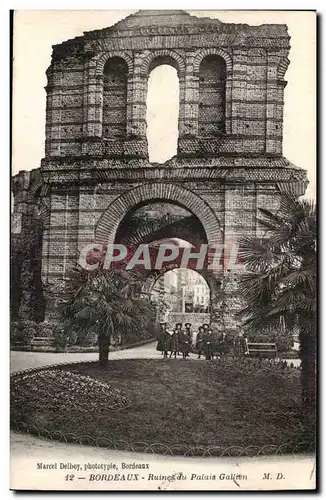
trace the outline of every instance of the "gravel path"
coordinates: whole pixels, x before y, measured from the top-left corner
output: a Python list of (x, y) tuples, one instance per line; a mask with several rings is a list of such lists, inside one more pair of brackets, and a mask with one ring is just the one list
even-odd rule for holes
[[(10, 368), (11, 373), (25, 369), (34, 368), (61, 363), (67, 363), (89, 361), (95, 361), (99, 358), (97, 353), (55, 353), (33, 352), (27, 352), (11, 351)], [(154, 358), (161, 359), (161, 354), (156, 349), (156, 342), (152, 342), (145, 345), (123, 350), (112, 352), (109, 354), (109, 358), (113, 360), (128, 359), (138, 359), (136, 358), (150, 359)], [(294, 366), (299, 366), (301, 360), (297, 359), (286, 360), (289, 364), (293, 363)], [(197, 355), (191, 353), (189, 358), (197, 359)]]
[[(55, 353), (51, 352), (47, 353), (41, 352), (29, 352), (11, 351), (10, 368), (11, 373), (22, 370), (60, 363), (67, 363), (89, 361), (96, 361), (98, 358), (98, 353)], [(119, 359), (152, 358), (160, 358), (161, 354), (156, 349), (156, 342), (151, 342), (151, 343), (128, 349), (112, 352), (109, 354), (109, 358), (114, 360)]]

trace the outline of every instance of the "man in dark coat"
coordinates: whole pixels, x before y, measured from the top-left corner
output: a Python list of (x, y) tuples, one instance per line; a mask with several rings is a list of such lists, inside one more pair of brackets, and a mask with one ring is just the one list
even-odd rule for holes
[(202, 325), (203, 327), (204, 336), (207, 336), (208, 335), (208, 331), (210, 327), (209, 324), (206, 323)]
[(211, 360), (213, 359), (214, 351), (213, 339), (212, 330), (208, 328), (205, 334), (205, 330), (204, 332), (203, 349), (205, 354), (206, 360)]
[(166, 358), (167, 358), (169, 347), (170, 342), (169, 341), (169, 334), (167, 330), (167, 324), (163, 321), (160, 326), (161, 326), (161, 330), (158, 336), (158, 341), (157, 345), (156, 350), (161, 351), (165, 359)]
[[(186, 323), (185, 326), (185, 333), (188, 338), (189, 342), (189, 347), (190, 345), (189, 351), (190, 351), (191, 350), (192, 340), (192, 334), (191, 323)], [(189, 356), (189, 352), (188, 353), (187, 356)]]
[(188, 336), (190, 341), (192, 340), (191, 337), (192, 337), (191, 326), (192, 326), (191, 323), (185, 323), (185, 331)]
[(198, 360), (199, 358), (200, 360), (204, 345), (204, 329), (201, 325), (198, 329), (198, 331), (196, 339), (196, 349), (198, 352)]
[[(178, 340), (180, 336), (182, 331), (182, 325), (183, 327), (182, 323), (176, 323), (175, 327), (175, 331), (176, 329), (178, 336)], [(177, 354), (180, 355), (179, 349), (180, 351), (180, 346), (178, 342), (178, 347)]]

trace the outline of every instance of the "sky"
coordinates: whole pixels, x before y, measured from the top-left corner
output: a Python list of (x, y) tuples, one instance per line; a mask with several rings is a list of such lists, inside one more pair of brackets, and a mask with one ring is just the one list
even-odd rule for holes
[[(14, 174), (21, 170), (29, 170), (40, 167), (40, 161), (44, 155), (45, 123), (45, 87), (47, 83), (45, 72), (51, 61), (52, 46), (91, 30), (104, 28), (137, 11), (133, 10), (89, 11), (37, 10), (31, 11), (21, 10), (15, 12), (14, 22), (13, 101), (13, 144), (12, 169)], [(294, 164), (307, 170), (310, 183), (306, 193), (307, 197), (314, 198), (316, 187), (316, 106), (315, 13), (306, 11), (211, 11), (188, 11), (193, 15), (217, 18), (224, 22), (246, 23), (254, 25), (279, 23), (287, 24), (291, 38), (290, 65), (285, 76), (288, 84), (285, 90), (283, 155)], [(153, 70), (148, 92), (148, 102), (152, 104), (149, 119), (149, 128), (152, 133), (150, 155), (150, 161), (165, 161), (175, 146), (175, 128), (178, 99), (175, 74), (172, 68), (159, 67)], [(167, 101), (158, 101), (151, 93), (152, 84), (169, 91)], [(169, 132), (168, 137), (163, 136), (162, 131)], [(155, 133), (155, 125), (159, 130)]]

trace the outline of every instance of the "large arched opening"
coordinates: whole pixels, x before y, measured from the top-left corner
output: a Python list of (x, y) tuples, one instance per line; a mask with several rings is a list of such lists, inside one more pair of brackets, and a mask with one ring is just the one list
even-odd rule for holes
[[(197, 266), (197, 260), (189, 260), (189, 266), (184, 268), (181, 256), (179, 261), (174, 260), (165, 262), (161, 269), (144, 270), (142, 292), (146, 297), (155, 302), (157, 309), (157, 322), (165, 320), (172, 326), (176, 323), (191, 323), (195, 332), (200, 325), (210, 322), (213, 299), (220, 293), (220, 282), (207, 267), (208, 261), (206, 261), (203, 267)], [(172, 203), (165, 200), (153, 200), (136, 205), (126, 214), (120, 223), (115, 238), (115, 243), (123, 244), (130, 248), (142, 244), (146, 244), (152, 249), (167, 244), (180, 248), (180, 256), (186, 249), (196, 254), (202, 245), (207, 246), (208, 239), (204, 228), (200, 220), (186, 208), (176, 202)]]
[(147, 90), (146, 111), (147, 135), (149, 162), (163, 163), (176, 155), (177, 149), (179, 129), (178, 125), (179, 117), (179, 81), (176, 63), (171, 57), (159, 57), (152, 61), (149, 67), (149, 74)]
[[(203, 199), (185, 188), (171, 184), (157, 183), (151, 185), (146, 184), (127, 191), (113, 202), (103, 214), (96, 229), (96, 243), (125, 245), (128, 250), (128, 255), (136, 255), (142, 261), (144, 254), (138, 253), (140, 245), (149, 247), (151, 257), (153, 248), (156, 257), (161, 245), (167, 243), (183, 247), (188, 251), (186, 265), (182, 261), (182, 251), (179, 260), (166, 261), (159, 269), (153, 266), (146, 268), (144, 264), (133, 263), (128, 269), (141, 269), (142, 293), (150, 299), (155, 283), (168, 271), (173, 269), (178, 275), (179, 271), (185, 275), (183, 280), (187, 289), (189, 282), (196, 281), (186, 272), (189, 268), (196, 270), (205, 280), (209, 288), (209, 294), (201, 281), (201, 291), (198, 295), (205, 294), (204, 303), (192, 304), (184, 302), (184, 307), (179, 314), (206, 314), (206, 318), (197, 316), (190, 321), (180, 321), (192, 323), (197, 326), (210, 320), (213, 325), (219, 320), (216, 311), (220, 306), (222, 293), (221, 286), (221, 276), (214, 270), (210, 269), (209, 258), (209, 247), (222, 244), (223, 237), (217, 218)], [(201, 265), (192, 255), (199, 255), (198, 249), (206, 248), (206, 257)], [(162, 316), (161, 311), (158, 311), (157, 320)], [(198, 294), (193, 290), (193, 297)]]
[[(204, 231), (206, 240), (209, 245), (214, 245), (223, 243), (223, 234), (220, 227), (219, 221), (211, 208), (202, 198), (192, 191), (184, 187), (168, 183), (153, 183), (143, 184), (125, 192), (113, 201), (102, 214), (95, 229), (95, 239), (97, 243), (108, 244), (113, 244), (119, 234), (123, 222), (139, 207), (157, 202), (166, 202), (183, 208), (197, 219)], [(174, 237), (183, 237), (179, 234)], [(194, 226), (191, 225), (192, 232)]]

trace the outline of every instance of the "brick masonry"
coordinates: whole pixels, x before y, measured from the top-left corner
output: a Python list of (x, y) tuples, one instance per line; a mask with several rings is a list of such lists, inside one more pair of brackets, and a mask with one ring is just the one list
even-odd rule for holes
[[(108, 28), (92, 31), (53, 47), (52, 61), (47, 71), (46, 137), (44, 158), (39, 169), (33, 173), (21, 172), (12, 180), (15, 200), (13, 219), (13, 238), (22, 232), (26, 214), (29, 221), (41, 215), (43, 222), (43, 237), (41, 270), (48, 315), (52, 314), (56, 298), (62, 293), (64, 277), (74, 265), (84, 244), (91, 241), (113, 242), (120, 223), (127, 212), (144, 201), (162, 200), (182, 205), (200, 220), (209, 244), (236, 240), (244, 234), (262, 234), (255, 218), (259, 208), (277, 209), (280, 198), (285, 191), (290, 190), (298, 196), (304, 194), (307, 183), (306, 172), (291, 164), (282, 154), (284, 79), (289, 62), (290, 39), (286, 25), (265, 25), (225, 24), (216, 19), (197, 18), (182, 11), (140, 11)], [(159, 64), (170, 64), (177, 69), (180, 88), (178, 155), (163, 164), (149, 164), (146, 134), (146, 106), (147, 82), (151, 70)], [(240, 304), (237, 289), (238, 273), (225, 270), (217, 277), (218, 286), (210, 279), (213, 320), (220, 329), (238, 329), (234, 315)]]

